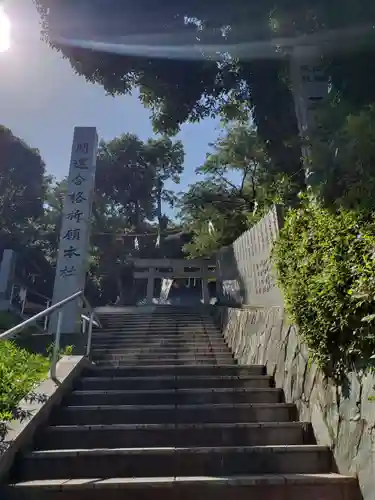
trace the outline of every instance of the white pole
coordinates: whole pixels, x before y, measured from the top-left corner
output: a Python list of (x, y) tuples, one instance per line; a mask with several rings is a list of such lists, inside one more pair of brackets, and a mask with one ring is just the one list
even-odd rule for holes
[[(46, 315), (44, 319), (44, 329), (46, 332), (48, 325), (48, 316)], [(50, 301), (47, 301), (46, 306), (47, 310), (50, 306)]]
[(51, 368), (51, 377), (52, 379), (56, 379), (56, 366), (58, 361), (60, 348), (60, 338), (61, 328), (63, 316), (63, 312), (59, 310), (58, 315), (57, 326), (55, 340), (53, 350)]
[(88, 335), (86, 352), (86, 356), (90, 356), (92, 337), (92, 333), (94, 317), (94, 312), (92, 311), (90, 315), (89, 326), (88, 331)]
[(25, 289), (25, 293), (23, 295), (23, 299), (22, 303), (21, 314), (24, 314), (25, 307), (26, 303), (27, 295), (27, 289)]
[(147, 284), (147, 298), (146, 300), (147, 304), (151, 304), (153, 303), (154, 285), (154, 271), (152, 270), (150, 270)]
[(16, 285), (12, 284), (10, 296), (10, 305), (12, 305), (12, 303), (14, 295), (14, 290), (15, 286)]

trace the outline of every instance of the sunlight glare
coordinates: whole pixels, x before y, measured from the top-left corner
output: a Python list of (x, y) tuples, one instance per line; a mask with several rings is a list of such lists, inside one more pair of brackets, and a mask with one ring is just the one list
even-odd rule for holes
[(10, 40), (11, 24), (9, 19), (7, 15), (5, 14), (4, 9), (1, 5), (0, 8), (0, 52), (6, 52), (10, 47)]

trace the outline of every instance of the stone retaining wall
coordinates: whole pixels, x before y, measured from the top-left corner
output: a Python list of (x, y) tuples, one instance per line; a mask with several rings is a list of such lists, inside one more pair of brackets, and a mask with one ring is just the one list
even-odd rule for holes
[(274, 307), (266, 308), (240, 308), (217, 307), (217, 317), (226, 339), (240, 364), (266, 364), (268, 373), (275, 378), (276, 386), (284, 390), (286, 401), (296, 403), (300, 419), (312, 423), (317, 443), (330, 446), (334, 455), (338, 471), (344, 474), (352, 474), (358, 477), (364, 500), (375, 500), (375, 403), (368, 399), (375, 394), (375, 376), (349, 373), (347, 386), (337, 386), (332, 381), (327, 380), (315, 364), (309, 362), (308, 350), (299, 338), (297, 329), (288, 323), (284, 315), (283, 307)]

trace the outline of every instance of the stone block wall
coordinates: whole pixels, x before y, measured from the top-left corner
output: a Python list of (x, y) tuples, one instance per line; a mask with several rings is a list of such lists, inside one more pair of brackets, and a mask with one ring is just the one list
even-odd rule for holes
[(265, 307), (282, 304), (282, 297), (274, 278), (271, 259), (271, 254), (273, 243), (277, 239), (282, 222), (282, 209), (275, 205), (261, 220), (250, 229), (245, 232), (230, 245), (219, 250), (216, 261), (218, 288), (218, 297), (220, 302), (235, 305), (250, 304)]
[(348, 373), (348, 383), (344, 386), (338, 386), (332, 381), (327, 379), (314, 363), (310, 362), (307, 348), (300, 339), (297, 328), (288, 323), (282, 307), (257, 308), (248, 306), (240, 308), (220, 307), (216, 308), (216, 315), (226, 339), (236, 358), (240, 364), (264, 364), (267, 368), (267, 372), (275, 378), (276, 387), (284, 389), (286, 401), (296, 403), (300, 420), (311, 422), (317, 443), (328, 446), (332, 449), (338, 471), (344, 474), (357, 475), (364, 500), (375, 500), (375, 401), (370, 401), (370, 397), (375, 395), (375, 378), (373, 374)]

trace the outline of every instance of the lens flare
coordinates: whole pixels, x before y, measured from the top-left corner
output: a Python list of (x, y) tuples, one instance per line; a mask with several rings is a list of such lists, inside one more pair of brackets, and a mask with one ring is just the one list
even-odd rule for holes
[(0, 52), (6, 52), (10, 47), (11, 42), (10, 40), (11, 24), (9, 19), (7, 15), (5, 14), (4, 9), (1, 5), (0, 7)]

